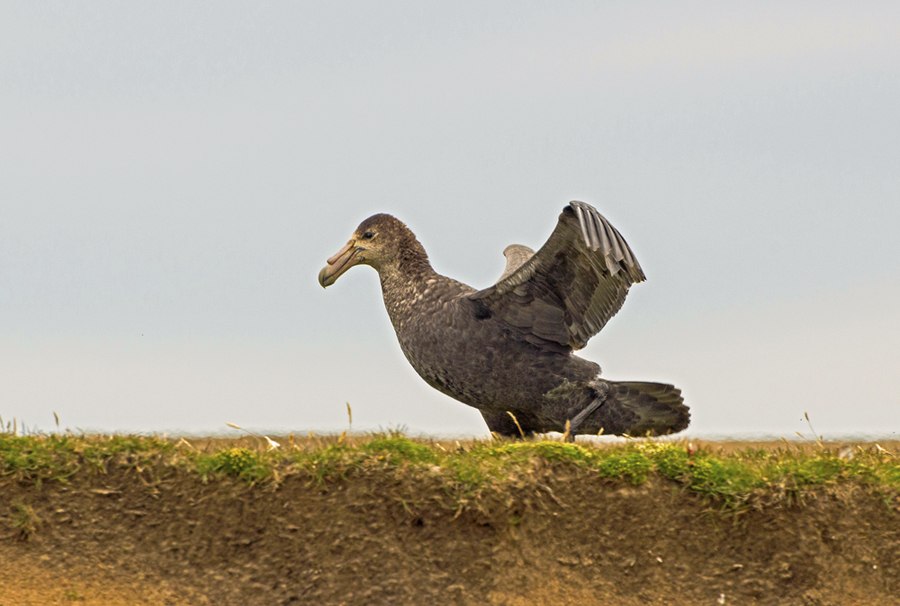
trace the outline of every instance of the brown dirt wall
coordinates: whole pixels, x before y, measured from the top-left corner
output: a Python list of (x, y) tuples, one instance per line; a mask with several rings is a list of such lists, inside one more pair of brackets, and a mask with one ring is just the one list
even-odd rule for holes
[[(639, 486), (605, 480), (572, 465), (546, 465), (531, 482), (504, 493), (494, 492), (458, 511), (438, 478), (389, 470), (371, 471), (321, 486), (295, 475), (275, 484), (250, 485), (234, 477), (201, 482), (195, 473), (171, 468), (152, 478), (123, 468), (110, 469), (106, 475), (76, 476), (68, 485), (48, 481), (38, 486), (0, 478), (0, 606), (67, 604), (363, 605), (368, 604), (534, 605), (541, 604), (645, 604), (900, 605), (900, 505), (873, 489), (851, 484), (796, 495), (761, 495), (739, 511), (725, 510), (658, 478)], [(22, 507), (33, 510), (30, 537), (22, 534)]]

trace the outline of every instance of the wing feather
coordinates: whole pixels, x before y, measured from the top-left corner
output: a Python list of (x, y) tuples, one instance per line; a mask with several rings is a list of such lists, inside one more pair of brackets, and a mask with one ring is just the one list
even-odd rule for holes
[(590, 233), (588, 229), (585, 221), (584, 214), (580, 206), (575, 206), (574, 209), (579, 220), (579, 224), (588, 244), (588, 246), (595, 250), (596, 244), (591, 238)]
[(525, 246), (513, 244), (507, 247), (503, 252), (507, 260), (505, 269), (498, 281), (501, 281), (513, 273), (534, 254), (533, 250)]
[(579, 349), (608, 322), (622, 306), (630, 286), (646, 278), (632, 251), (619, 232), (591, 205), (575, 201), (564, 208), (557, 225), (547, 242), (537, 253), (516, 255), (515, 262), (509, 259), (507, 270), (494, 286), (470, 294), (468, 298), (479, 301), (491, 311), (493, 317), (522, 333), (528, 341), (552, 346)]

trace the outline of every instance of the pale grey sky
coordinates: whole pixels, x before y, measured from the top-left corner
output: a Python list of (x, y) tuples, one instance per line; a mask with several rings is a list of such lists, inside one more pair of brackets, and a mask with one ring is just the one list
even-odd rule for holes
[(807, 431), (804, 411), (823, 434), (897, 436), (900, 427), (900, 166), (900, 6), (895, 3), (684, 3), (513, 2), (245, 3), (220, 2), (3, 3), (0, 17), (0, 416), (51, 430), (55, 410), (65, 427), (117, 431), (221, 432), (227, 422), (270, 431), (342, 431), (347, 425), (345, 401), (353, 405), (355, 430), (406, 427), (410, 433), (487, 435), (479, 414), (425, 386), (403, 359), (383, 307), (374, 271), (357, 267), (324, 292), (315, 275), (361, 220), (378, 211), (397, 215), (418, 234), (438, 271), (482, 288), (500, 276), (506, 244), (542, 245), (566, 202), (577, 198), (595, 205), (626, 237), (649, 279), (633, 288), (622, 311), (584, 351), (612, 379), (667, 381), (680, 386), (694, 416), (688, 435), (787, 436)]

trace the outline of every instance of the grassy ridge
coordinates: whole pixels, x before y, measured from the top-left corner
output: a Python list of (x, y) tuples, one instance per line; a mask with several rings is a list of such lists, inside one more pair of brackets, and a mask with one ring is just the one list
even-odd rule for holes
[(297, 442), (291, 437), (272, 450), (263, 439), (248, 446), (222, 445), (199, 448), (187, 441), (138, 436), (83, 436), (61, 435), (20, 436), (0, 433), (0, 476), (26, 482), (66, 482), (76, 474), (104, 474), (112, 466), (145, 470), (177, 467), (197, 474), (198, 480), (206, 482), (225, 476), (238, 476), (250, 482), (279, 482), (289, 475), (298, 475), (321, 485), (371, 471), (386, 470), (435, 477), (456, 494), (460, 506), (483, 490), (530, 483), (538, 472), (554, 466), (571, 466), (613, 481), (640, 485), (652, 477), (664, 478), (690, 491), (735, 507), (761, 491), (789, 495), (817, 487), (853, 482), (876, 487), (892, 497), (900, 492), (900, 456), (874, 444), (836, 449), (823, 444), (765, 449), (748, 449), (728, 453), (711, 447), (696, 448), (686, 442), (634, 440), (618, 446), (596, 446), (552, 441), (477, 441), (463, 445), (411, 439), (397, 434), (309, 439)]

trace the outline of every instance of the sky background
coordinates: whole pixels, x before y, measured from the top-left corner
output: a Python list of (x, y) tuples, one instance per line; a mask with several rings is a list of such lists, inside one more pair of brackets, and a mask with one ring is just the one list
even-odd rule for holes
[(487, 436), (479, 413), (433, 390), (417, 377), (399, 351), (372, 268), (355, 268), (324, 292), (315, 276), (364, 218), (379, 211), (396, 215), (417, 234), (437, 271), (482, 289), (500, 277), (506, 244), (543, 245), (568, 200), (594, 204), (628, 240), (649, 279), (633, 288), (622, 310), (581, 354), (601, 365), (607, 379), (672, 382), (680, 387), (693, 415), (687, 436), (809, 436), (804, 411), (820, 435), (898, 437), (900, 430), (900, 4), (893, 2), (626, 3), (580, 2), (217, 2), (33, 2), (0, 4), (0, 415), (32, 429), (55, 430), (54, 411), (64, 428), (123, 432), (228, 433), (226, 422), (270, 432), (339, 432), (348, 428), (347, 402), (357, 431), (402, 428), (411, 434)]

